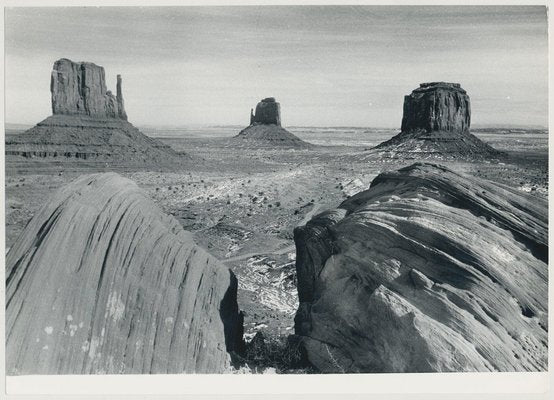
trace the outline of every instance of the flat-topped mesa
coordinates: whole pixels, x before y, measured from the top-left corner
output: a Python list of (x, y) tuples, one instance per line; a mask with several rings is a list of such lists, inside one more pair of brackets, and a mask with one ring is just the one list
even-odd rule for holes
[(280, 107), (280, 103), (276, 102), (275, 98), (271, 97), (262, 99), (256, 106), (255, 114), (253, 114), (251, 109), (250, 125), (258, 124), (267, 124), (265, 125), (273, 124), (281, 126)]
[(117, 96), (113, 95), (106, 87), (104, 68), (93, 63), (87, 62), (74, 62), (68, 59), (62, 58), (54, 63), (51, 79), (52, 111), (54, 115), (58, 114), (85, 115), (101, 118), (115, 118), (127, 120), (127, 116), (124, 107), (121, 84), (121, 75), (117, 76)]
[(431, 82), (429, 83), (423, 83), (409, 95), (405, 96), (404, 103), (402, 124), (401, 131), (405, 132), (417, 130), (423, 130), (428, 132), (437, 131), (465, 132), (469, 130), (471, 109), (469, 97), (464, 89), (458, 83), (438, 82)]

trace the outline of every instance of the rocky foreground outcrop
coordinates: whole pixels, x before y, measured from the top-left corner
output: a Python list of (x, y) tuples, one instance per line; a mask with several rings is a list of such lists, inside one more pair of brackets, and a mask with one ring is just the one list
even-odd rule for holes
[(251, 109), (250, 121), (250, 125), (233, 138), (234, 144), (246, 147), (261, 148), (286, 148), (303, 149), (311, 147), (312, 145), (302, 140), (287, 130), (281, 127), (281, 121), (280, 104), (272, 97), (263, 99), (257, 104), (255, 114)]
[(133, 182), (113, 173), (82, 176), (56, 193), (33, 218), (6, 257), (6, 370), (9, 375), (31, 374), (152, 373), (178, 373), (187, 372), (214, 373), (226, 371), (230, 364), (229, 352), (238, 350), (242, 342), (242, 318), (237, 305), (237, 280), (232, 272), (194, 244), (191, 234), (183, 230), (175, 219), (162, 213)]
[(323, 372), (523, 371), (543, 371), (547, 368), (548, 216), (546, 202), (504, 186), (456, 173), (440, 165), (418, 163), (394, 172), (384, 173), (375, 178), (369, 189), (348, 199), (336, 209), (319, 214), (305, 226), (296, 229), (298, 291), (300, 304), (295, 320), (295, 330), (305, 349), (309, 362)]
[(472, 157), (497, 157), (501, 154), (496, 150), (473, 135), (469, 132), (471, 117), (470, 99), (465, 90), (458, 83), (436, 82), (423, 83), (409, 95), (405, 96), (404, 102), (401, 132), (389, 140), (377, 145), (376, 150), (391, 152), (393, 156), (424, 157), (432, 156), (461, 158)]
[(116, 97), (106, 87), (104, 67), (88, 62), (76, 62), (66, 59), (60, 59), (54, 63), (51, 79), (51, 102), (53, 115), (40, 122), (34, 127), (24, 133), (7, 137), (5, 154), (11, 158), (46, 158), (64, 161), (69, 159), (95, 161), (103, 163), (143, 166), (172, 166), (180, 163), (183, 157), (161, 142), (148, 137), (128, 122), (123, 100), (121, 75), (117, 76)]

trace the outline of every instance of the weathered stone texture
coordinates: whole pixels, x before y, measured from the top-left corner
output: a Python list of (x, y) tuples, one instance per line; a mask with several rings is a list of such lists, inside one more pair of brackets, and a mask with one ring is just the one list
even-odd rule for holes
[(428, 132), (435, 131), (452, 131), (463, 132), (468, 130), (470, 126), (470, 115), (471, 113), (469, 97), (464, 89), (462, 89), (458, 83), (433, 82), (431, 83), (423, 83), (409, 95), (405, 97), (404, 104), (402, 125), (401, 130), (404, 132), (415, 130), (422, 129)]
[(547, 204), (540, 199), (487, 181), (459, 174), (438, 165), (418, 163), (400, 170), (379, 175), (368, 189), (343, 202), (337, 209), (322, 213), (294, 232), (297, 254), (296, 264), (300, 305), (295, 320), (295, 331), (304, 345), (309, 362), (322, 372), (430, 372), (453, 371), (543, 371), (547, 368), (548, 306), (548, 245)]
[(237, 305), (237, 280), (232, 272), (195, 244), (191, 234), (183, 229), (174, 218), (166, 215), (131, 181), (114, 173), (81, 176), (70, 184), (58, 190), (33, 217), (6, 257), (6, 370), (9, 375), (34, 374), (84, 374), (181, 373), (186, 372), (217, 373), (226, 371), (230, 365), (230, 352), (239, 349), (242, 341), (242, 318)]
[(104, 68), (95, 64), (87, 62), (76, 62), (66, 59), (60, 59), (54, 63), (51, 80), (52, 110), (53, 114), (79, 114), (102, 118), (116, 118), (127, 119), (124, 108), (120, 77), (118, 74), (117, 89), (117, 97), (113, 95), (106, 87)]

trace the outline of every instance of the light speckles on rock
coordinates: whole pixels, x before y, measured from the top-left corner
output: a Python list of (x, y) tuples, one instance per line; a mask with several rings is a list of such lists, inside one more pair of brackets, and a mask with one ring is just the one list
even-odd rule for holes
[[(166, 215), (131, 181), (113, 173), (81, 176), (69, 185), (58, 190), (33, 217), (6, 257), (7, 274), (17, 269), (6, 288), (7, 307), (6, 312), (6, 362), (8, 373), (42, 374), (139, 373), (223, 372), (230, 366), (230, 352), (242, 344), (242, 321), (236, 300), (237, 282), (235, 276), (216, 259), (197, 247), (190, 233), (183, 230), (178, 221)], [(37, 359), (36, 351), (40, 349), (35, 341), (37, 331), (56, 335), (55, 340), (48, 340), (52, 356)], [(51, 291), (45, 290), (45, 280), (59, 283)], [(143, 340), (143, 347), (135, 347), (139, 338)], [(52, 310), (54, 304), (58, 304), (57, 310)]]
[(116, 291), (111, 293), (107, 303), (107, 310), (108, 316), (116, 321), (120, 320), (123, 316), (125, 311), (125, 304), (120, 297)]

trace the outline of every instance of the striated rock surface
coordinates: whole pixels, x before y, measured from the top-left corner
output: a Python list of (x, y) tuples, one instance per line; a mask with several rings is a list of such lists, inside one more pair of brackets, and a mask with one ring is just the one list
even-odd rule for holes
[(99, 118), (77, 115), (53, 115), (40, 122), (34, 127), (21, 134), (7, 137), (5, 154), (9, 156), (19, 156), (27, 158), (44, 158), (88, 160), (124, 164), (142, 164), (147, 165), (153, 163), (158, 165), (177, 164), (180, 160), (180, 155), (169, 146), (155, 139), (146, 136), (130, 123), (122, 119), (108, 118)]
[(297, 274), (300, 305), (295, 320), (295, 327), (311, 363), (322, 372), (525, 371), (543, 371), (547, 369), (548, 215), (546, 202), (504, 186), (456, 173), (439, 165), (418, 163), (394, 172), (384, 173), (375, 178), (369, 189), (348, 199), (336, 209), (322, 213), (294, 232), (297, 251)]
[(104, 68), (88, 62), (75, 63), (67, 59), (60, 59), (54, 63), (51, 79), (52, 105), (53, 115), (40, 122), (34, 127), (24, 133), (7, 138), (5, 153), (9, 157), (42, 158), (55, 158), (60, 161), (68, 159), (100, 161), (114, 164), (146, 166), (153, 163), (157, 166), (177, 166), (182, 160), (182, 156), (160, 141), (148, 137), (128, 122), (123, 100), (121, 75), (117, 76), (116, 96), (106, 89)]
[(389, 140), (377, 145), (376, 149), (392, 152), (392, 155), (426, 157), (430, 155), (452, 157), (492, 157), (500, 155), (499, 152), (473, 135), (469, 131), (471, 115), (470, 99), (466, 92), (458, 83), (436, 82), (423, 83), (409, 95), (405, 96), (401, 132)]
[(250, 122), (250, 126), (242, 130), (235, 138), (241, 141), (235, 140), (235, 144), (239, 144), (246, 147), (275, 148), (273, 147), (295, 148), (299, 149), (312, 147), (309, 143), (305, 142), (290, 132), (281, 127), (280, 104), (272, 97), (264, 99), (257, 104), (255, 115), (251, 109)]
[(33, 218), (6, 257), (6, 370), (9, 375), (32, 374), (149, 373), (224, 372), (230, 365), (229, 352), (239, 349), (242, 342), (242, 316), (239, 312), (236, 299), (237, 281), (233, 273), (204, 251), (194, 244), (191, 234), (183, 230), (175, 219), (162, 213), (133, 182), (113, 173), (83, 176), (58, 191)]
[(63, 58), (54, 63), (51, 79), (52, 109), (53, 114), (77, 114), (98, 117), (106, 117), (127, 119), (123, 103), (121, 83), (121, 75), (117, 79), (117, 97), (107, 90), (106, 85), (104, 68), (93, 63), (87, 62), (76, 62)]

